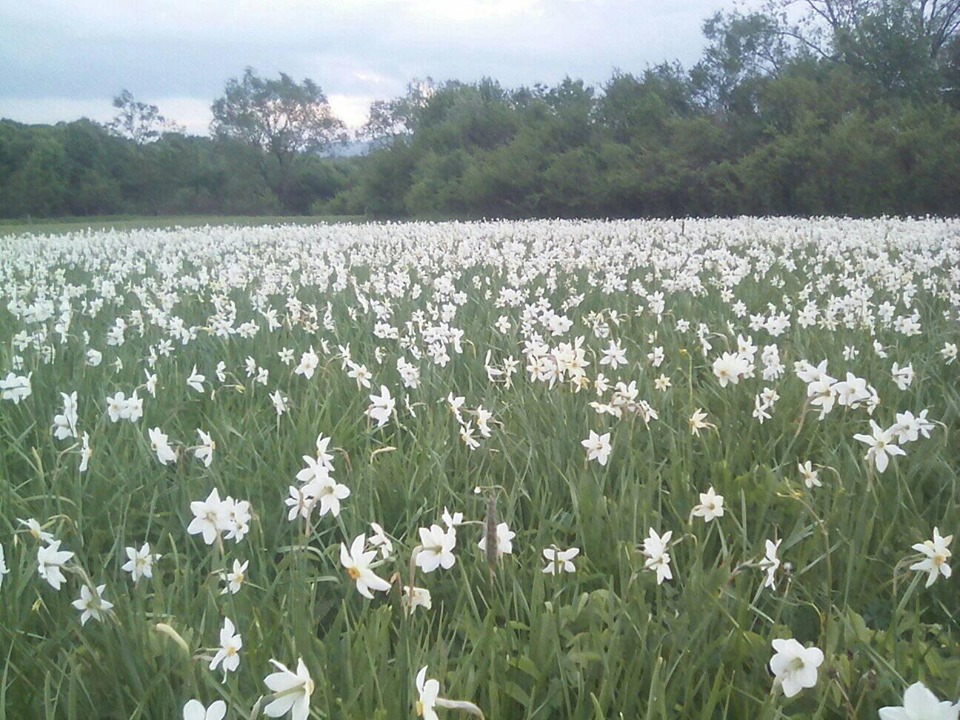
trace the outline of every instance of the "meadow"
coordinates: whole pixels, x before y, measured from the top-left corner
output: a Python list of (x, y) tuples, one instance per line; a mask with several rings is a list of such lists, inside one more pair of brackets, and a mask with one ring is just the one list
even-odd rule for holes
[(118, 229), (0, 237), (0, 718), (455, 718), (897, 718), (924, 705), (954, 719), (960, 691), (960, 608), (950, 543), (960, 524), (960, 220), (739, 218), (734, 220), (352, 224)]

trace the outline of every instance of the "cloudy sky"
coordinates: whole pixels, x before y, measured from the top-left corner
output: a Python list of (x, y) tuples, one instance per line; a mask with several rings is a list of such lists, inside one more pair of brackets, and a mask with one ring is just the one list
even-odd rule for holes
[(110, 101), (125, 87), (139, 100), (158, 106), (162, 114), (201, 135), (208, 131), (211, 102), (222, 94), (225, 82), (251, 66), (263, 77), (275, 77), (281, 70), (299, 81), (309, 76), (325, 91), (337, 115), (353, 127), (362, 124), (371, 100), (396, 98), (413, 78), (472, 81), (488, 75), (509, 88), (541, 82), (551, 86), (568, 75), (596, 85), (608, 79), (615, 68), (633, 73), (664, 60), (678, 60), (689, 68), (702, 51), (701, 22), (713, 12), (733, 7), (729, 0), (128, 0), (10, 0), (0, 3), (0, 116), (28, 123), (51, 123), (85, 117), (106, 122), (115, 115)]

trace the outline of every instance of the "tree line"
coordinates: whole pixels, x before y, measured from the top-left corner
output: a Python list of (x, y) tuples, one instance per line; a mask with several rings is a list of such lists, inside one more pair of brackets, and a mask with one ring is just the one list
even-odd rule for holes
[(490, 77), (473, 83), (412, 81), (403, 97), (373, 103), (368, 123), (357, 134), (370, 148), (363, 157), (328, 157), (348, 137), (320, 88), (310, 80), (263, 79), (251, 69), (230, 81), (214, 104), (211, 137), (191, 137), (161, 116), (158, 109), (123, 93), (116, 98), (117, 118), (106, 126), (86, 120), (39, 127), (0, 120), (0, 213), (6, 217), (117, 214), (342, 214), (372, 217), (610, 217), (759, 214), (958, 214), (960, 203), (960, 0), (771, 0), (761, 11), (719, 13), (704, 21), (705, 51), (693, 68), (667, 62), (636, 73), (617, 71), (599, 88), (570, 77), (554, 86), (506, 88)]

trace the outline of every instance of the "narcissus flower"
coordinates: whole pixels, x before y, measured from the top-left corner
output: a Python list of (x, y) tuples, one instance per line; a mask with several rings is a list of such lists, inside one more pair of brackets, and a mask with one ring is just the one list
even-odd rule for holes
[(75, 600), (72, 604), (75, 608), (81, 612), (81, 625), (84, 625), (91, 617), (100, 622), (104, 620), (104, 612), (110, 610), (114, 605), (102, 597), (106, 585), (100, 585), (94, 588), (84, 584), (81, 588), (81, 594), (79, 599)]
[(925, 586), (930, 587), (940, 575), (948, 579), (952, 573), (951, 568), (946, 562), (951, 556), (951, 552), (948, 548), (952, 540), (952, 535), (942, 537), (935, 526), (932, 540), (927, 540), (922, 543), (915, 544), (911, 547), (924, 556), (923, 560), (910, 566), (910, 569), (929, 573)]
[(957, 720), (960, 709), (960, 703), (955, 704), (948, 701), (939, 701), (936, 695), (924, 686), (923, 682), (916, 682), (905, 691), (902, 706), (888, 706), (879, 709), (879, 720)]
[(377, 550), (365, 551), (366, 536), (362, 534), (356, 537), (348, 550), (345, 544), (341, 543), (340, 554), (341, 564), (347, 571), (351, 579), (355, 581), (358, 592), (368, 598), (373, 599), (372, 590), (384, 592), (389, 591), (391, 584), (377, 575), (372, 568), (372, 563), (377, 554)]
[(817, 680), (817, 668), (823, 663), (824, 657), (823, 652), (815, 647), (806, 648), (794, 639), (773, 639), (772, 644), (775, 653), (769, 664), (770, 670), (775, 675), (774, 684), (782, 687), (785, 696), (790, 698), (799, 693), (802, 689), (815, 687)]
[(290, 711), (292, 720), (307, 720), (309, 713), (310, 697), (314, 689), (314, 683), (302, 658), (299, 658), (296, 673), (274, 659), (269, 660), (279, 671), (267, 676), (264, 681), (267, 686), (274, 694), (274, 698), (263, 710), (264, 714), (270, 717), (281, 717)]
[(223, 720), (226, 714), (227, 706), (223, 700), (214, 701), (207, 709), (199, 700), (191, 699), (184, 705), (183, 712), (183, 720)]

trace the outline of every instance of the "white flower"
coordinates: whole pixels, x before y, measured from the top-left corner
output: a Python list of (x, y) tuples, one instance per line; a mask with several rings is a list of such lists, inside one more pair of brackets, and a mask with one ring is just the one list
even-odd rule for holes
[(763, 587), (774, 587), (776, 573), (781, 565), (781, 561), (778, 556), (778, 550), (783, 539), (779, 539), (775, 543), (770, 540), (765, 540), (765, 557), (759, 564), (760, 569), (764, 570), (768, 574)]
[(382, 427), (388, 423), (395, 408), (395, 401), (391, 396), (389, 391), (385, 386), (381, 385), (380, 389), (381, 395), (370, 394), (369, 398), (371, 403), (365, 414), (373, 420), (377, 422), (377, 427)]
[(43, 530), (42, 527), (36, 519), (32, 518), (26, 519), (26, 520), (18, 518), (18, 523), (26, 527), (27, 531), (35, 540), (49, 544), (53, 543), (55, 538), (52, 534)]
[(805, 461), (807, 462), (798, 464), (798, 469), (807, 488), (810, 489), (814, 487), (822, 487), (822, 483), (818, 477), (818, 471), (814, 469), (810, 461)]
[(217, 536), (226, 527), (226, 520), (223, 503), (219, 497), (218, 491), (215, 487), (204, 501), (195, 501), (191, 502), (190, 508), (195, 516), (187, 528), (189, 534), (202, 534), (204, 541), (207, 545), (213, 544)]
[(68, 395), (65, 393), (60, 393), (63, 399), (64, 407), (63, 413), (55, 416), (53, 426), (53, 431), (54, 437), (60, 440), (77, 437), (77, 392), (75, 391)]
[(450, 513), (445, 505), (441, 517), (447, 528), (452, 528), (461, 525), (463, 522), (463, 512), (458, 512)]
[(403, 592), (401, 598), (401, 602), (407, 614), (412, 614), (417, 607), (422, 607), (427, 610), (432, 609), (432, 598), (429, 590), (424, 588), (416, 587), (403, 586)]
[(911, 363), (901, 368), (898, 363), (894, 362), (891, 372), (893, 380), (899, 389), (905, 391), (911, 384), (914, 378), (914, 372)]
[(228, 672), (234, 672), (238, 669), (240, 661), (239, 652), (242, 648), (242, 638), (240, 634), (235, 632), (235, 626), (229, 618), (225, 618), (223, 627), (219, 635), (220, 647), (211, 662), (209, 667), (211, 671), (215, 670), (219, 664), (223, 668), (225, 682)]
[(417, 716), (421, 716), (425, 720), (440, 720), (434, 708), (436, 706), (439, 693), (439, 682), (435, 679), (426, 679), (427, 666), (424, 666), (418, 673), (416, 680), (416, 685), (419, 696), (415, 708)]
[(226, 583), (226, 587), (221, 590), (221, 595), (229, 593), (232, 594), (237, 594), (246, 581), (246, 572), (249, 565), (249, 560), (242, 562), (234, 558), (232, 566), (232, 570), (223, 574), (223, 578)]
[(374, 547), (378, 547), (383, 559), (387, 559), (393, 554), (393, 546), (391, 541), (386, 535), (382, 526), (375, 522), (370, 523), (373, 532), (369, 538), (369, 544)]
[(10, 571), (6, 564), (4, 552), (2, 544), (0, 546), (0, 587), (2, 587), (3, 581), (4, 576), (10, 572)]
[(319, 365), (319, 358), (311, 345), (310, 350), (302, 354), (300, 362), (294, 372), (304, 376), (307, 380), (311, 379), (315, 371)]
[(854, 434), (854, 439), (872, 446), (868, 449), (865, 459), (874, 465), (878, 473), (883, 473), (888, 465), (891, 455), (906, 455), (905, 451), (895, 444), (891, 430), (882, 430), (875, 421), (871, 419), (872, 435)]
[(100, 365), (102, 361), (102, 354), (100, 351), (93, 349), (89, 349), (86, 353), (86, 363), (88, 366), (95, 367)]
[[(501, 522), (496, 526), (497, 552), (498, 559), (505, 554), (512, 554), (512, 540), (517, 534), (509, 528), (506, 522)], [(486, 553), (487, 543), (487, 538), (485, 534), (478, 543), (480, 550)]]
[(748, 364), (741, 355), (727, 352), (713, 362), (713, 371), (718, 380), (721, 387), (726, 387), (728, 383), (736, 385), (747, 374), (748, 368)]
[(190, 375), (186, 381), (187, 385), (194, 390), (200, 393), (204, 393), (203, 383), (206, 379), (204, 375), (198, 373), (195, 365), (194, 364)]
[(377, 554), (376, 550), (365, 551), (365, 545), (366, 539), (363, 533), (354, 539), (348, 552), (345, 544), (341, 543), (340, 550), (341, 563), (347, 570), (348, 574), (356, 583), (357, 590), (366, 597), (372, 599), (373, 595), (371, 590), (385, 592), (390, 589), (391, 584), (374, 573), (372, 562)]
[(454, 527), (449, 527), (445, 530), (440, 526), (435, 524), (428, 528), (420, 528), (419, 533), (421, 549), (416, 558), (416, 566), (421, 568), (424, 572), (429, 573), (440, 567), (447, 569), (451, 568), (457, 560), (452, 551), (456, 544), (456, 531)]
[(647, 536), (643, 542), (643, 553), (646, 558), (644, 568), (656, 572), (658, 586), (666, 579), (672, 579), (672, 572), (670, 566), (671, 558), (669, 554), (669, 542), (672, 536), (672, 531), (665, 532), (661, 538), (651, 527)]
[(565, 550), (561, 550), (554, 545), (542, 551), (543, 555), (547, 560), (547, 564), (541, 571), (546, 574), (557, 574), (561, 572), (573, 573), (576, 569), (572, 561), (580, 552), (579, 548), (572, 548)]
[(93, 589), (85, 583), (81, 588), (81, 594), (79, 599), (74, 601), (72, 604), (77, 610), (81, 611), (81, 625), (84, 625), (91, 617), (98, 621), (103, 622), (103, 613), (111, 609), (114, 605), (101, 597), (106, 585), (100, 585)]
[(151, 554), (151, 549), (149, 543), (144, 543), (139, 551), (132, 547), (126, 547), (125, 550), (128, 560), (120, 569), (131, 573), (133, 582), (137, 583), (141, 577), (152, 578), (152, 564), (161, 557), (159, 554)]
[(612, 449), (610, 442), (610, 433), (599, 435), (591, 430), (588, 439), (581, 441), (581, 445), (587, 450), (587, 461), (596, 459), (601, 466), (605, 466)]
[(815, 647), (805, 648), (795, 639), (774, 639), (771, 644), (776, 652), (770, 661), (769, 666), (775, 677), (774, 684), (781, 686), (786, 697), (791, 698), (805, 688), (811, 688), (815, 686), (817, 681), (817, 669), (822, 663), (824, 659), (823, 651)]
[(74, 556), (73, 552), (58, 550), (62, 541), (54, 540), (48, 545), (38, 549), (38, 573), (44, 579), (58, 592), (65, 579), (62, 570), (63, 565)]
[(216, 448), (216, 443), (209, 434), (198, 428), (197, 431), (200, 439), (201, 445), (194, 450), (195, 457), (203, 462), (206, 467), (210, 467), (214, 451)]
[(201, 702), (195, 699), (191, 699), (183, 706), (183, 720), (223, 720), (226, 714), (227, 706), (223, 700), (216, 700), (206, 709)]
[(296, 674), (282, 664), (273, 659), (269, 660), (279, 671), (267, 676), (264, 681), (267, 686), (274, 694), (274, 698), (263, 710), (264, 714), (270, 717), (280, 717), (291, 711), (291, 720), (308, 720), (310, 699), (314, 689), (314, 684), (302, 658), (299, 658)]
[(879, 709), (879, 720), (957, 720), (960, 709), (960, 703), (954, 704), (948, 701), (939, 701), (935, 694), (925, 687), (922, 682), (916, 682), (905, 691), (903, 706), (898, 707), (888, 706)]
[(952, 540), (952, 535), (942, 537), (935, 526), (932, 540), (927, 540), (922, 543), (914, 544), (912, 548), (926, 557), (922, 560), (910, 566), (910, 569), (928, 573), (926, 587), (930, 587), (940, 575), (946, 578), (950, 577), (952, 573), (951, 567), (946, 563), (952, 554), (948, 547)]
[(724, 499), (722, 495), (717, 494), (712, 486), (711, 486), (706, 493), (699, 493), (700, 504), (696, 505), (691, 512), (691, 517), (701, 517), (708, 523), (715, 519), (724, 516)]
[(25, 376), (18, 376), (10, 371), (4, 380), (0, 380), (0, 399), (5, 400), (11, 400), (15, 405), (32, 394), (31, 381), (32, 372)]
[(158, 428), (150, 428), (148, 432), (151, 444), (151, 448), (156, 452), (158, 459), (162, 464), (175, 463), (178, 457), (177, 451), (172, 448), (168, 441), (168, 436)]

